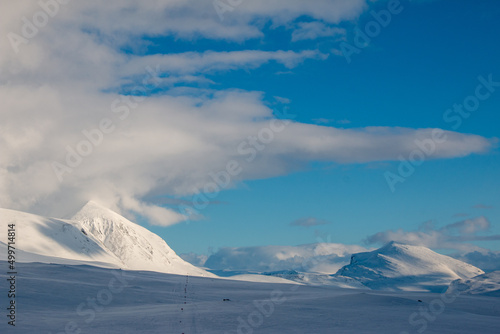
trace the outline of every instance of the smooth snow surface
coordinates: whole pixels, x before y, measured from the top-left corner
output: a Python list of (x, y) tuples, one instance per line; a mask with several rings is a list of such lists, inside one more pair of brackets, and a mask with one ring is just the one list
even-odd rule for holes
[[(81, 334), (127, 334), (131, 333), (152, 334), (232, 334), (243, 333), (266, 334), (317, 334), (346, 333), (359, 334), (370, 333), (385, 334), (418, 333), (435, 334), (458, 333), (490, 334), (497, 333), (500, 326), (500, 298), (485, 296), (459, 296), (454, 299), (439, 303), (444, 297), (439, 294), (420, 292), (381, 292), (288, 284), (255, 283), (214, 278), (185, 276), (150, 272), (126, 271), (84, 266), (53, 265), (32, 263), (18, 265), (17, 323), (15, 328), (8, 326), (4, 314), (0, 326), (0, 333), (38, 334), (49, 333), (65, 333), (65, 327)], [(0, 281), (5, 282), (6, 262), (1, 261)]]
[(228, 277), (224, 277), (223, 279), (252, 282), (263, 283), (273, 283), (294, 284), (300, 284), (300, 283), (290, 280), (278, 277), (262, 275), (252, 274), (243, 274), (241, 275), (236, 275)]

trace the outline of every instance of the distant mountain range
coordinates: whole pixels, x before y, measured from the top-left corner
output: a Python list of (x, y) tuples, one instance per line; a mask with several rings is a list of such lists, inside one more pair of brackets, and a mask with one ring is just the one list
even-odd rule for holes
[[(352, 288), (367, 288), (376, 290), (444, 292), (453, 283), (450, 289), (460, 289), (472, 294), (481, 293), (495, 294), (500, 288), (500, 277), (494, 273), (485, 275), (482, 270), (469, 264), (435, 252), (425, 247), (408, 245), (392, 242), (376, 250), (361, 252), (362, 247), (327, 243), (292, 247), (280, 246), (269, 246), (260, 252), (271, 258), (275, 252), (282, 259), (281, 266), (291, 265), (289, 269), (272, 271), (270, 266), (260, 263), (260, 267), (253, 271), (241, 269), (236, 266), (245, 261), (252, 263), (251, 246), (239, 259), (228, 249), (232, 259), (227, 268), (218, 268), (213, 273), (190, 264), (175, 253), (162, 238), (143, 227), (94, 202), (90, 201), (70, 219), (55, 219), (7, 209), (0, 209), (0, 227), (6, 231), (8, 224), (15, 224), (17, 232), (17, 261), (65, 264), (85, 264), (102, 267), (150, 271), (183, 275), (217, 277), (214, 273), (232, 279), (265, 282), (290, 282), (314, 285), (325, 285)], [(6, 248), (8, 234), (0, 232), (0, 248)], [(303, 265), (310, 255), (325, 261), (307, 262), (314, 265)], [(347, 261), (349, 252), (356, 253), (350, 256), (350, 263), (338, 269), (343, 261)], [(222, 260), (212, 256), (212, 262), (221, 265)], [(300, 270), (295, 266), (300, 263)]]

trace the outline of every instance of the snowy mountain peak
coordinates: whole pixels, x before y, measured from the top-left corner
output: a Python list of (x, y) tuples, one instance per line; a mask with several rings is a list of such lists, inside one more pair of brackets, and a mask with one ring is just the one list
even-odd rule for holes
[[(98, 217), (100, 218), (112, 220), (119, 220), (124, 217), (113, 211), (103, 206), (92, 200), (90, 200), (70, 219), (74, 220), (78, 220), (93, 219)], [(131, 222), (127, 220), (127, 222)]]
[[(15, 224), (21, 236), (16, 246), (22, 257), (30, 262), (44, 262), (66, 264), (77, 264), (82, 263), (108, 267), (135, 270), (145, 270), (182, 275), (205, 276), (215, 276), (182, 260), (167, 244), (162, 238), (143, 227), (130, 221), (117, 213), (90, 200), (72, 219), (64, 220), (44, 217), (12, 210), (0, 209), (0, 226), (3, 230), (7, 230), (7, 224)], [(7, 233), (0, 234), (0, 250), (5, 248), (7, 243)]]
[[(109, 251), (103, 247), (101, 243), (91, 236), (81, 231), (81, 227), (72, 221), (44, 217), (36, 215), (13, 210), (0, 209), (0, 226), (3, 230), (7, 230), (7, 225), (14, 224), (22, 237), (16, 243), (16, 249), (23, 255), (19, 257), (29, 262), (70, 263), (89, 262), (101, 265), (115, 267), (122, 267), (123, 265), (119, 259)], [(0, 233), (0, 245), (7, 245), (7, 233)]]
[(83, 233), (91, 236), (99, 241), (108, 250), (121, 260), (126, 267), (130, 269), (141, 270), (148, 270), (172, 273), (187, 274), (202, 276), (212, 276), (211, 274), (188, 263), (181, 259), (167, 244), (162, 238), (143, 227), (129, 220), (115, 212), (100, 205), (93, 201), (89, 201), (81, 210), (72, 217), (72, 220), (78, 223)]
[(109, 209), (99, 204), (95, 201), (94, 200), (90, 200), (79, 210), (81, 211), (85, 209), (91, 210), (89, 209), (99, 210), (106, 211), (104, 210), (109, 210)]
[(473, 277), (485, 273), (481, 270), (471, 265), (444, 255), (439, 254), (425, 247), (409, 245), (394, 242), (390, 242), (379, 249), (369, 252), (359, 253), (352, 255), (350, 264), (340, 269), (336, 275), (354, 278), (368, 287), (376, 289), (403, 290), (430, 290), (438, 291), (457, 279)]
[(428, 248), (423, 246), (420, 246), (405, 244), (398, 242), (394, 241), (390, 241), (390, 242), (383, 246), (379, 249), (379, 253), (382, 253), (389, 254), (387, 253), (400, 254), (404, 253), (409, 254), (413, 254), (429, 252), (435, 253)]
[(411, 246), (409, 245), (394, 241), (391, 241), (382, 247), (381, 248), (381, 249), (390, 248), (405, 248), (402, 246)]

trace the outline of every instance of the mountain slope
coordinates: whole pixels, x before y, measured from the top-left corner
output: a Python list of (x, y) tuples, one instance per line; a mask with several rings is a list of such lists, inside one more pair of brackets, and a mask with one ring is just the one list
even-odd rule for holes
[(384, 290), (413, 290), (441, 292), (453, 281), (457, 279), (466, 279), (485, 273), (481, 270), (471, 265), (444, 255), (438, 254), (425, 247), (405, 245), (392, 242), (375, 251), (355, 254), (351, 258), (351, 262), (339, 270), (335, 275), (354, 278), (369, 288)]
[[(64, 259), (72, 261), (90, 262), (108, 267), (118, 267), (123, 266), (121, 262), (114, 254), (103, 248), (99, 241), (90, 236), (83, 234), (77, 226), (72, 221), (43, 217), (32, 214), (6, 209), (0, 209), (0, 225), (3, 231), (7, 231), (8, 224), (15, 224), (16, 234), (15, 244), (17, 257), (17, 262), (30, 262), (35, 261), (61, 263), (58, 259)], [(1, 248), (6, 247), (7, 241), (7, 233), (0, 233), (0, 244)]]
[(468, 279), (461, 279), (453, 281), (449, 287), (447, 292), (452, 293), (464, 294), (471, 295), (477, 295), (477, 294), (493, 296), (500, 296), (500, 271), (493, 272), (481, 275)]
[[(89, 202), (71, 219), (67, 220), (48, 218), (32, 214), (6, 209), (0, 209), (0, 228), (6, 232), (8, 224), (15, 224), (16, 230), (16, 262), (36, 262), (66, 264), (84, 264), (112, 268), (120, 268), (132, 270), (145, 270), (182, 275), (215, 277), (215, 275), (192, 265), (181, 259), (160, 237), (141, 226), (130, 221), (116, 213), (93, 202)], [(0, 233), (0, 250), (7, 248), (7, 233)]]
[(167, 273), (195, 275), (196, 276), (208, 276), (213, 277), (214, 275), (192, 265), (181, 259), (167, 244), (162, 238), (143, 227), (130, 221), (118, 214), (90, 200), (72, 219), (84, 233), (91, 236), (97, 240), (123, 263), (126, 268), (136, 270), (149, 270)]

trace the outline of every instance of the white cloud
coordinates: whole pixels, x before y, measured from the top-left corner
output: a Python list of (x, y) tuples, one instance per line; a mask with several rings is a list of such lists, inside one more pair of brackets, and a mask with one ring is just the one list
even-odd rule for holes
[(346, 34), (345, 29), (333, 27), (330, 27), (321, 22), (317, 21), (315, 22), (301, 22), (297, 25), (299, 26), (292, 34), (292, 41), (297, 42), (295, 41), (308, 40), (312, 40), (323, 37), (336, 37), (336, 39), (343, 38)]
[(460, 260), (473, 265), (487, 272), (495, 271), (500, 270), (500, 252), (489, 251), (485, 250), (475, 251), (469, 253), (463, 254), (459, 254), (452, 256)]
[(216, 270), (221, 269), (236, 271), (265, 272), (288, 270), (294, 270), (330, 274), (334, 273), (343, 266), (349, 263), (351, 254), (355, 253), (367, 251), (364, 247), (353, 245), (347, 245), (331, 243), (318, 243), (314, 244), (297, 246), (269, 246), (255, 247), (223, 248), (210, 256), (204, 264), (208, 268)]
[[(226, 13), (225, 20), (221, 21), (213, 5), (213, 1), (183, 0), (157, 0), (145, 2), (126, 0), (111, 0), (104, 2), (90, 0), (88, 1), (71, 1), (66, 5), (61, 5), (54, 16), (43, 30), (55, 29), (60, 33), (75, 27), (86, 29), (108, 44), (128, 44), (130, 36), (148, 35), (152, 36), (171, 35), (178, 38), (191, 39), (202, 37), (216, 39), (242, 40), (263, 36), (262, 29), (266, 21), (271, 21), (274, 26), (290, 24), (298, 18), (304, 16), (330, 23), (338, 23), (345, 20), (351, 20), (359, 16), (367, 7), (366, 0), (316, 0), (312, 2), (297, 0), (282, 1), (278, 0), (260, 0), (246, 1), (231, 12)], [(5, 16), (2, 22), (2, 35), (11, 32), (19, 32), (22, 26), (21, 18), (24, 16), (31, 20), (34, 14), (42, 10), (36, 1), (18, 1), (14, 2), (1, 2), (0, 9)], [(7, 43), (4, 39), (1, 43)]]
[[(398, 156), (412, 149), (415, 138), (426, 138), (431, 129), (362, 128), (345, 130), (329, 127), (292, 122), (267, 145), (265, 150), (259, 152), (258, 158), (250, 162), (252, 146), (245, 144), (245, 154), (238, 153), (238, 148), (250, 136), (256, 136), (269, 126), (273, 111), (264, 105), (262, 93), (228, 90), (193, 96), (153, 96), (137, 104), (137, 108), (126, 108), (125, 102), (118, 105), (130, 114), (124, 121), (120, 119), (121, 112), (116, 114), (111, 107), (114, 100), (121, 99), (119, 95), (106, 93), (73, 91), (71, 87), (18, 85), (0, 87), (0, 97), (7, 107), (2, 112), (0, 148), (5, 154), (0, 165), (4, 181), (0, 186), (1, 206), (36, 211), (44, 207), (70, 207), (75, 208), (92, 197), (104, 204), (144, 214), (161, 226), (180, 221), (180, 215), (150, 209), (145, 203), (140, 210), (123, 199), (140, 199), (150, 194), (188, 195), (203, 187), (209, 179), (209, 173), (224, 170), (228, 161), (235, 159), (242, 165), (244, 171), (232, 179), (233, 183), (242, 180), (282, 175), (307, 165), (310, 161), (334, 161), (340, 163), (360, 163), (385, 160), (396, 160)], [(65, 165), (69, 148), (75, 150), (81, 142), (87, 140), (82, 131), (93, 131), (103, 118), (110, 118), (116, 130), (105, 135), (102, 141), (71, 173), (64, 173), (61, 184), (50, 166), (55, 161)], [(449, 133), (450, 140), (437, 150), (433, 158), (452, 157), (487, 151), (492, 146), (488, 140), (478, 136)], [(164, 214), (172, 221), (154, 219)], [(57, 215), (62, 213), (50, 211), (39, 213)]]
[(380, 232), (368, 237), (366, 240), (369, 244), (384, 244), (391, 241), (395, 241), (403, 243), (423, 246), (436, 249), (448, 249), (460, 251), (461, 254), (477, 251), (482, 253), (486, 250), (469, 242), (474, 241), (487, 241), (500, 240), (500, 235), (489, 235), (484, 233), (490, 231), (491, 224), (484, 216), (473, 218), (446, 225), (440, 228), (435, 227), (432, 221), (422, 225), (418, 231), (405, 231), (401, 229), (394, 231), (388, 231)]
[(145, 217), (150, 221), (152, 225), (163, 226), (167, 226), (175, 224), (182, 221), (186, 220), (187, 217), (176, 212), (172, 210), (157, 206), (153, 205), (149, 205), (141, 202), (133, 198), (122, 196), (121, 200), (123, 208)]
[[(331, 127), (292, 122), (269, 143), (252, 162), (247, 161), (250, 156), (238, 152), (238, 146), (268, 127), (274, 113), (264, 101), (263, 93), (227, 89), (219, 91), (206, 87), (172, 87), (182, 82), (211, 85), (209, 74), (220, 71), (256, 68), (272, 61), (287, 69), (294, 68), (307, 59), (324, 59), (324, 55), (315, 50), (289, 51), (244, 50), (228, 52), (211, 51), (141, 56), (139, 50), (132, 56), (120, 48), (140, 44), (141, 38), (167, 36), (193, 41), (202, 36), (215, 39), (243, 40), (261, 36), (264, 23), (292, 26), (297, 18), (305, 15), (330, 24), (357, 17), (366, 7), (365, 1), (318, 0), (313, 3), (302, 1), (246, 1), (221, 23), (210, 1), (158, 0), (145, 2), (113, 1), (73, 1), (59, 8), (59, 12), (26, 44), (19, 45), (20, 53), (16, 54), (7, 38), (0, 39), (0, 99), (2, 106), (0, 113), (0, 152), (0, 206), (57, 216), (71, 212), (91, 198), (127, 214), (142, 214), (154, 224), (165, 226), (182, 221), (184, 217), (175, 211), (150, 204), (145, 198), (153, 194), (192, 195), (210, 179), (209, 173), (223, 170), (229, 160), (239, 160), (243, 171), (232, 179), (232, 184), (242, 180), (283, 175), (303, 167), (316, 160), (352, 163), (392, 160), (414, 148), (414, 139), (426, 139), (432, 130), (377, 127), (344, 130)], [(430, 158), (451, 158), (486, 152), (493, 146), (491, 140), (478, 136), (447, 132), (448, 138)], [(9, 2), (0, 2), (0, 11), (5, 14), (0, 26), (0, 35), (5, 36), (10, 32), (21, 33), (24, 17), (30, 20), (41, 10), (38, 2), (23, 1)], [(131, 92), (135, 85), (151, 94), (153, 84), (169, 90), (140, 101), (116, 93), (117, 89), (125, 87)], [(63, 165), (77, 148), (91, 152), (62, 174), (62, 183), (53, 170), (53, 161)], [(89, 146), (86, 131), (92, 133), (107, 119), (111, 130), (101, 137), (91, 139), (100, 143)]]
[(487, 209), (485, 210), (493, 209), (494, 207), (494, 206), (482, 204), (478, 204), (474, 206), (473, 207), (473, 208), (478, 209)]
[(283, 65), (288, 68), (293, 68), (307, 59), (324, 59), (328, 56), (314, 50), (305, 50), (300, 52), (286, 51), (276, 51), (272, 52), (253, 50), (247, 50), (243, 51), (221, 52), (208, 51), (203, 53), (192, 52), (177, 54), (160, 55), (139, 57), (134, 57), (130, 62), (126, 64), (126, 68), (121, 70), (121, 74), (136, 75), (142, 73), (145, 67), (151, 64), (156, 64), (162, 71), (170, 74), (189, 74), (203, 72), (203, 73), (239, 69), (250, 69), (259, 67), (264, 64), (273, 61)]
[(208, 257), (207, 255), (201, 255), (190, 252), (192, 253), (188, 253), (180, 254), (179, 256), (186, 261), (198, 267), (204, 267), (205, 262), (207, 261)]
[(329, 222), (324, 220), (313, 217), (305, 217), (292, 221), (290, 224), (291, 226), (295, 226), (310, 227), (328, 224)]

